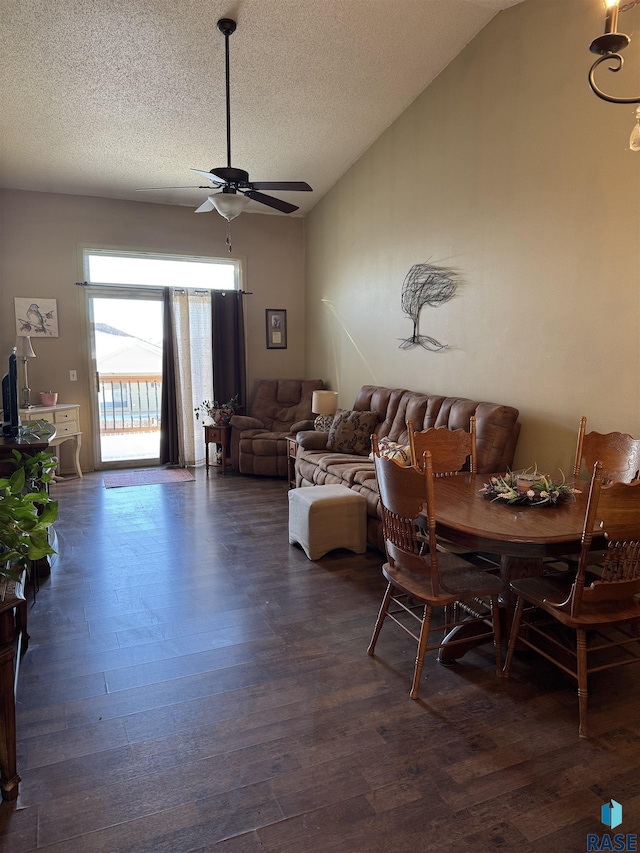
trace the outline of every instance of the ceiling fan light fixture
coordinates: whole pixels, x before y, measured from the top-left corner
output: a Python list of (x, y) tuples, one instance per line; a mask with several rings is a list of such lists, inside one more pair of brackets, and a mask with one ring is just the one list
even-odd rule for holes
[(209, 197), (209, 199), (219, 214), (229, 222), (241, 214), (251, 199), (241, 194), (227, 192), (223, 192)]

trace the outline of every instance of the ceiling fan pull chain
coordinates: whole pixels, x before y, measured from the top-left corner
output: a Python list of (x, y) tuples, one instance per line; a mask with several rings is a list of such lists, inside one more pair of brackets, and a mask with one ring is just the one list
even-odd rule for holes
[(232, 249), (231, 241), (230, 222), (231, 221), (227, 220), (227, 228), (226, 243), (228, 248), (228, 252), (231, 253)]

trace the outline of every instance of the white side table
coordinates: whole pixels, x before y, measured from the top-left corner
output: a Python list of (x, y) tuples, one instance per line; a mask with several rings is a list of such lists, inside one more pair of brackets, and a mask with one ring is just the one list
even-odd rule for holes
[(50, 441), (49, 446), (52, 450), (67, 441), (74, 441), (74, 451), (73, 462), (75, 471), (78, 477), (83, 477), (79, 459), (82, 442), (82, 433), (80, 429), (80, 406), (76, 404), (59, 404), (51, 407), (37, 406), (27, 409), (20, 409), (20, 418), (23, 425), (37, 420), (44, 419), (54, 424), (56, 431), (56, 437)]

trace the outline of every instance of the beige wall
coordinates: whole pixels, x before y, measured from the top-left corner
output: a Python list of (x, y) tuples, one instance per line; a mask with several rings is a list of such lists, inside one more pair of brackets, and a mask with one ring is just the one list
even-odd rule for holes
[[(86, 331), (83, 321), (84, 293), (74, 282), (84, 280), (79, 260), (83, 245), (220, 257), (229, 257), (225, 244), (226, 223), (216, 214), (194, 216), (191, 208), (74, 196), (4, 190), (0, 195), (0, 353), (8, 354), (15, 341), (13, 297), (22, 295), (58, 299), (60, 338), (34, 341), (37, 358), (29, 363), (29, 381), (34, 393), (50, 389), (59, 391), (59, 402), (80, 402), (85, 420), (82, 465), (88, 470), (93, 464), (93, 451), (88, 428), (90, 393)], [(304, 271), (303, 220), (299, 218), (245, 213), (232, 223), (233, 256), (243, 259), (244, 288), (254, 294), (245, 298), (249, 390), (256, 378), (293, 377), (304, 376)], [(285, 308), (288, 312), (288, 349), (267, 351), (265, 341), (265, 308)], [(78, 382), (69, 382), (70, 369), (78, 370)]]
[[(640, 154), (627, 149), (635, 107), (608, 104), (595, 97), (588, 88), (589, 42), (602, 31), (602, 4), (595, 0), (531, 0), (498, 15), (343, 177), (307, 218), (307, 371), (321, 376), (340, 392), (340, 406), (349, 407), (360, 384), (373, 383), (499, 402), (519, 407), (523, 427), (515, 464), (570, 472), (579, 417), (587, 414), (589, 427), (600, 431), (623, 430), (640, 437)], [(411, 334), (411, 323), (401, 311), (400, 297), (403, 280), (411, 265), (425, 261), (458, 269), (462, 282), (454, 299), (443, 306), (423, 309), (419, 330), (451, 346), (437, 354), (418, 347), (400, 351), (398, 342)], [(602, 71), (602, 85), (630, 97), (640, 90), (640, 38), (636, 35), (621, 75)], [(640, 6), (620, 15), (620, 30), (640, 33)]]

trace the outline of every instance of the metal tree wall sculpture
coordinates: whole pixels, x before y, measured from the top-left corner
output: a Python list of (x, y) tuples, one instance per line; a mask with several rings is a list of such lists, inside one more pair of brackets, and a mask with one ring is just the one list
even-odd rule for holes
[(445, 303), (454, 296), (457, 286), (456, 281), (457, 273), (452, 270), (424, 263), (412, 266), (403, 283), (401, 300), (403, 310), (413, 322), (413, 333), (411, 338), (403, 339), (399, 348), (405, 349), (417, 346), (421, 346), (431, 351), (439, 351), (448, 347), (448, 344), (443, 344), (431, 337), (419, 334), (418, 329), (420, 312), (425, 305), (437, 307)]

